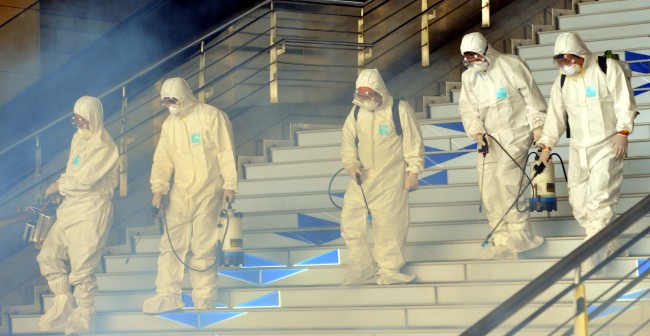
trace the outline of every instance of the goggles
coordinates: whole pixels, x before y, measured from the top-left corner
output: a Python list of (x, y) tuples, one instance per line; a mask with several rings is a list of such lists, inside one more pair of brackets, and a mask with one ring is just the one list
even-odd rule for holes
[(576, 63), (578, 59), (569, 57), (563, 54), (559, 54), (561, 55), (556, 55), (553, 59), (554, 64), (559, 68), (566, 66), (570, 66)]
[(177, 98), (169, 97), (166, 97), (162, 98), (161, 102), (164, 107), (177, 106), (179, 106), (180, 103), (178, 99)]
[(355, 99), (359, 100), (360, 101), (374, 100), (378, 100), (380, 96), (380, 94), (376, 92), (371, 91), (367, 91), (359, 92), (357, 89), (354, 94)]
[(89, 127), (89, 121), (77, 114), (74, 114), (71, 118), (71, 122), (72, 126), (79, 128), (83, 128), (88, 129)]

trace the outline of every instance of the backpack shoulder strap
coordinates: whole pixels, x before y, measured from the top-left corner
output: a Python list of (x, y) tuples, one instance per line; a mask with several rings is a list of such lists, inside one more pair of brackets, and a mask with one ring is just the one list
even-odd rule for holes
[(561, 89), (562, 89), (566, 79), (566, 75), (562, 74), (561, 77), (560, 84), (561, 82)]
[(598, 63), (601, 70), (606, 76), (607, 73), (607, 58), (604, 56), (598, 56)]
[(353, 110), (354, 116), (355, 121), (357, 121), (358, 117), (358, 114), (360, 109), (361, 108), (357, 105), (354, 106), (354, 112)]
[(398, 136), (401, 136), (403, 132), (401, 122), (399, 115), (399, 108), (400, 100), (396, 98), (393, 98), (392, 113), (392, 117), (395, 128), (395, 131)]

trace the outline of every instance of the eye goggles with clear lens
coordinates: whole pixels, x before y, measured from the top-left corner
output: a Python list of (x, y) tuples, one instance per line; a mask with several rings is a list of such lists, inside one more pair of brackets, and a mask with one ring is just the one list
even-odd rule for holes
[(78, 128), (88, 128), (89, 126), (89, 121), (88, 121), (80, 116), (74, 115), (71, 118), (71, 125)]
[(471, 64), (475, 63), (479, 63), (484, 61), (485, 59), (484, 57), (477, 55), (473, 56), (465, 56), (465, 58), (463, 60), (463, 64), (465, 67), (469, 67)]
[(557, 55), (559, 56), (555, 56), (553, 61), (556, 66), (559, 67), (570, 66), (576, 63), (576, 59), (572, 58), (569, 58), (563, 55)]
[(358, 92), (360, 91), (355, 91), (354, 95), (355, 99), (357, 99), (361, 101), (373, 100), (377, 100), (377, 99), (379, 95), (378, 93), (370, 91)]

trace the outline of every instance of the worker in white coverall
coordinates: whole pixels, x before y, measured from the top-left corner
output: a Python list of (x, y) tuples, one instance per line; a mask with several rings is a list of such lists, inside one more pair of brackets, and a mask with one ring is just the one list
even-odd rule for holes
[[(460, 48), (467, 70), (462, 73), (462, 86), (458, 106), (463, 125), (468, 136), (478, 142), (479, 147), (485, 146), (487, 141), (489, 153), (484, 156), (479, 154), (477, 158), (477, 170), (482, 202), (490, 225), (493, 229), (501, 222), (493, 234), (493, 244), (482, 249), (479, 258), (484, 259), (517, 259), (517, 253), (536, 248), (544, 239), (531, 233), (528, 211), (521, 212), (514, 206), (508, 211), (517, 198), (522, 174), (520, 167), (524, 167), (531, 144), (541, 136), (541, 128), (544, 123), (547, 106), (544, 98), (525, 63), (517, 56), (497, 53), (481, 33), (470, 33), (463, 37)], [(487, 134), (495, 138), (516, 162), (511, 159)], [(525, 204), (523, 198), (519, 198), (519, 204)]]
[[(78, 129), (73, 137), (68, 161), (65, 171), (58, 180), (47, 188), (46, 196), (59, 192), (64, 198), (56, 213), (57, 218), (45, 240), (37, 258), (41, 273), (47, 280), (54, 297), (52, 307), (40, 318), (39, 325), (43, 331), (65, 325), (65, 335), (93, 331), (95, 310), (94, 304), (97, 287), (94, 271), (101, 258), (101, 250), (106, 241), (113, 215), (112, 196), (117, 183), (118, 171), (118, 150), (111, 136), (103, 126), (103, 110), (101, 102), (93, 97), (84, 96), (78, 99), (74, 106), (74, 121)], [(66, 269), (65, 261), (69, 261), (70, 273)], [(70, 285), (74, 286), (74, 300), (70, 290)], [(77, 308), (72, 309), (75, 299)]]
[[(606, 74), (599, 66), (597, 56), (592, 54), (577, 34), (573, 32), (564, 32), (557, 37), (554, 49), (555, 64), (561, 69), (552, 87), (548, 118), (543, 130), (543, 135), (538, 143), (542, 150), (539, 161), (546, 162), (567, 125), (570, 129), (570, 141), (568, 183), (569, 201), (576, 219), (586, 232), (586, 240), (593, 236), (616, 218), (615, 205), (617, 204), (623, 177), (623, 160), (627, 153), (628, 136), (633, 130), (633, 122), (637, 109), (630, 87), (618, 62), (612, 59), (606, 58)], [(618, 241), (614, 240), (583, 263), (583, 271), (590, 270), (618, 247)], [(563, 74), (565, 78), (563, 85), (561, 78)], [(568, 126), (565, 122), (568, 115)]]
[[(159, 141), (154, 156), (150, 182), (153, 195), (152, 206), (161, 208), (163, 195), (170, 194), (169, 206), (166, 212), (167, 232), (161, 237), (156, 284), (156, 295), (146, 300), (143, 305), (144, 313), (160, 313), (184, 307), (181, 297), (181, 286), (185, 267), (178, 258), (185, 260), (189, 249), (192, 253), (189, 274), (193, 289), (192, 296), (195, 309), (205, 310), (215, 308), (217, 296), (217, 275), (215, 267), (209, 268), (215, 263), (218, 240), (217, 227), (224, 200), (234, 202), (237, 183), (237, 177), (230, 123), (225, 113), (196, 99), (187, 83), (182, 78), (170, 78), (163, 83), (160, 94), (163, 106), (168, 107), (170, 114), (163, 123)], [(170, 180), (173, 173), (174, 183), (170, 192)]]
[[(413, 280), (415, 276), (399, 273), (405, 262), (403, 246), (406, 239), (409, 222), (408, 192), (418, 186), (418, 175), (423, 171), (424, 151), (420, 128), (414, 117), (412, 107), (405, 101), (399, 102), (399, 119), (404, 133), (400, 136), (396, 134), (392, 115), (393, 101), (378, 70), (374, 69), (364, 69), (357, 78), (354, 104), (360, 107), (355, 121), (354, 111), (348, 117), (343, 127), (343, 136), (341, 154), (343, 163), (352, 178), (345, 194), (341, 220), (341, 231), (349, 252), (349, 264), (342, 280), (342, 284), (355, 284), (376, 276), (377, 284), (407, 283)], [(356, 176), (360, 178), (368, 206), (372, 214), (372, 227), (374, 231), (374, 261), (366, 240), (367, 224), (366, 206), (360, 187), (357, 183)]]

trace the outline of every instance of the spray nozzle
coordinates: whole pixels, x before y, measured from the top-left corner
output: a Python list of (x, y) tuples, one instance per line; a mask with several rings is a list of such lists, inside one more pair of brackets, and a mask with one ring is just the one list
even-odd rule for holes
[(158, 215), (160, 210), (161, 209), (154, 206), (151, 206), (151, 211), (152, 217), (158, 217)]
[(545, 165), (544, 163), (540, 162), (539, 164), (535, 164), (533, 167), (533, 168), (535, 171), (535, 175), (541, 174), (544, 170), (546, 166)]
[(483, 134), (482, 140), (485, 145), (478, 149), (478, 153), (482, 154), (485, 157), (489, 152), (489, 148), (486, 134)]

